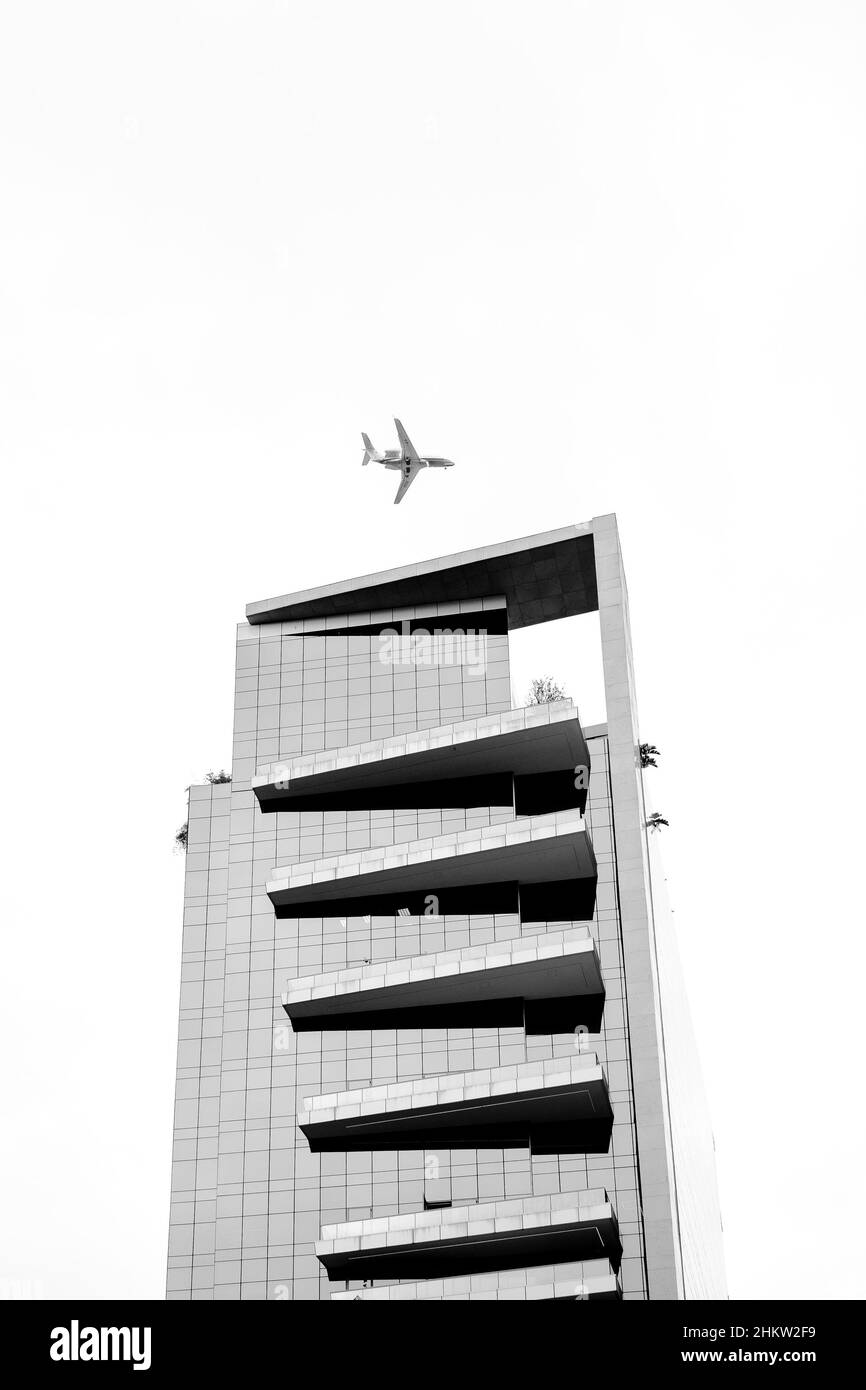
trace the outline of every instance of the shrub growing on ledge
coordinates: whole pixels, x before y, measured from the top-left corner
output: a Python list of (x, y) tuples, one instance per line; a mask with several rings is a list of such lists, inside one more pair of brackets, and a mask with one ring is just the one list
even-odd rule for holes
[(669, 822), (659, 812), (653, 812), (648, 818), (646, 824), (650, 830), (657, 830), (663, 827), (669, 827)]
[(188, 822), (186, 822), (179, 829), (175, 837), (176, 846), (182, 849), (186, 852), (188, 845)]
[(218, 772), (207, 772), (205, 780), (212, 785), (217, 785), (231, 783), (232, 779), (231, 775), (222, 769)]
[(568, 698), (565, 689), (557, 683), (549, 675), (532, 679), (527, 704), (534, 705), (556, 702)]
[(658, 748), (651, 744), (642, 742), (639, 746), (640, 762), (641, 769), (648, 767), (657, 767), (656, 756), (660, 756)]

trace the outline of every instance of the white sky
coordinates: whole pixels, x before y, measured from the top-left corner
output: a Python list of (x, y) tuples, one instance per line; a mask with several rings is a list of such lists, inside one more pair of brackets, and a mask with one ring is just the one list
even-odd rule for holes
[[(866, 1159), (862, 1099), (862, 715), (862, 514), (866, 205), (866, 10), (853, 0), (593, 3), (88, 3), (7, 4), (0, 20), (0, 443), (5, 470), (2, 560), (8, 617), (4, 701), (2, 1072), (2, 1280), (38, 1281), (45, 1296), (163, 1296), (183, 872), (171, 844), (185, 813), (184, 786), (230, 760), (234, 625), (249, 600), (617, 511), (629, 576), (643, 735), (664, 751), (655, 800), (667, 816), (666, 859), (716, 1132), (732, 1296), (864, 1297), (860, 1190)], [(455, 470), (421, 478), (398, 510), (392, 474), (361, 466), (360, 429), (388, 448), (397, 412), (420, 449), (457, 459)], [(545, 670), (571, 671), (569, 654), (555, 643)]]

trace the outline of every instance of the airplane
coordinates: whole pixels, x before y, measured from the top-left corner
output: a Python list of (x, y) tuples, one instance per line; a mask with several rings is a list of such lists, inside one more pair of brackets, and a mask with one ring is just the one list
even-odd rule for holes
[(375, 449), (366, 433), (361, 432), (365, 450), (362, 462), (364, 467), (371, 461), (377, 462), (389, 469), (400, 469), (401, 478), (394, 504), (399, 504), (410, 486), (421, 470), (429, 467), (446, 468), (454, 466), (453, 462), (439, 457), (424, 458), (419, 456), (400, 421), (394, 418), (400, 444), (400, 449), (381, 452)]

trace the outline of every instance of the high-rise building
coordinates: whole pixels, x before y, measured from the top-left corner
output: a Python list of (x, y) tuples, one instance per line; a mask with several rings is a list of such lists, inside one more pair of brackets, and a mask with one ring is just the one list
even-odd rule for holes
[[(615, 517), (582, 524), (252, 604), (238, 630), (232, 781), (190, 790), (168, 1285), (172, 1299), (671, 1299), (725, 1296), (713, 1149), (653, 834), (647, 827), (626, 591)], [(508, 635), (519, 628), (598, 610), (607, 722), (584, 728), (571, 700), (513, 707)]]

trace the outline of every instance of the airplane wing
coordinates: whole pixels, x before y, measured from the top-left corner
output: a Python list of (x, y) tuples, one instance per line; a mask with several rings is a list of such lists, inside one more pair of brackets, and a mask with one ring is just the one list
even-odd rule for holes
[(421, 469), (413, 465), (408, 476), (404, 475), (401, 479), (394, 501), (395, 506), (400, 502), (417, 476)]
[(395, 419), (395, 424), (403, 453), (405, 457), (413, 463), (419, 462), (420, 458), (399, 419)]

